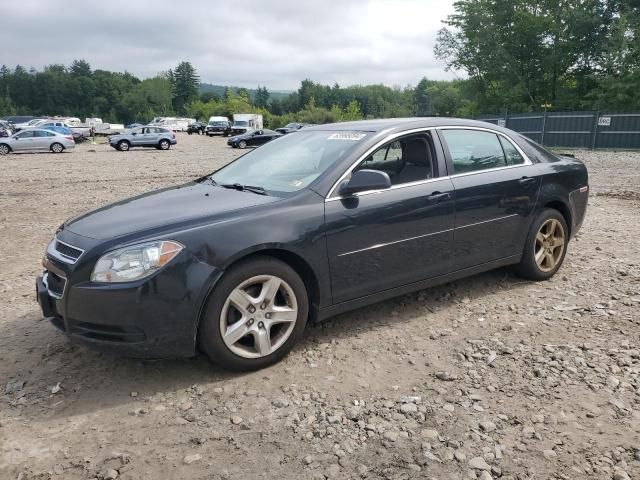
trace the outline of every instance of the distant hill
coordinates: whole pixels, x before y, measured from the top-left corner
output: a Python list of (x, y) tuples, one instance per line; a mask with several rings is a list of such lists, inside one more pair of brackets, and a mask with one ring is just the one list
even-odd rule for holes
[[(199, 94), (210, 92), (220, 97), (222, 97), (226, 88), (230, 88), (234, 92), (243, 87), (217, 85), (206, 83), (200, 83)], [(273, 90), (269, 90), (270, 98), (279, 100), (289, 95), (292, 91)], [(249, 92), (249, 94), (252, 101), (255, 97), (256, 89), (250, 89), (249, 88), (245, 89)]]

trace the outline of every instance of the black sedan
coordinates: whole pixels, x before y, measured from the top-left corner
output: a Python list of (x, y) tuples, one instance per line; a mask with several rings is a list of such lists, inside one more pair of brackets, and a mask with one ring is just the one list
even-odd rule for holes
[(189, 124), (187, 128), (187, 133), (190, 135), (194, 134), (201, 135), (205, 134), (205, 130), (207, 126), (207, 124), (203, 122), (196, 122)]
[(292, 122), (294, 123), (289, 123), (283, 127), (275, 129), (278, 133), (286, 134), (294, 132), (306, 127), (313, 126), (312, 124), (302, 123)]
[(260, 146), (274, 139), (282, 136), (282, 134), (272, 130), (248, 130), (246, 133), (229, 138), (227, 142), (228, 145), (234, 148), (239, 148), (243, 149), (249, 146)]
[(73, 340), (104, 349), (138, 357), (193, 356), (198, 348), (226, 368), (244, 370), (262, 368), (283, 358), (300, 338), (308, 320), (318, 320), (368, 304), (510, 264), (525, 278), (542, 281), (554, 275), (563, 263), (570, 238), (578, 232), (585, 216), (589, 186), (586, 167), (579, 160), (552, 154), (520, 134), (483, 122), (441, 118), (355, 122), (311, 127), (279, 139), (250, 152), (212, 174), (186, 184), (149, 192), (73, 218), (60, 226), (46, 251), (43, 274), (36, 279), (38, 298), (44, 315)]

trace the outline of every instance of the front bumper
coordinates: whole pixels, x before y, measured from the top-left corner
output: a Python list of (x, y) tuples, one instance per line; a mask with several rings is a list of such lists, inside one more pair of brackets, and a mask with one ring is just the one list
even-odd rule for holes
[(184, 255), (180, 261), (170, 265), (148, 278), (139, 281), (119, 284), (101, 284), (73, 279), (79, 274), (52, 258), (47, 258), (45, 272), (36, 278), (36, 294), (43, 316), (57, 328), (65, 333), (71, 341), (84, 344), (96, 349), (129, 357), (147, 358), (187, 357), (195, 355), (198, 319), (211, 285), (219, 278), (220, 272), (188, 255)]

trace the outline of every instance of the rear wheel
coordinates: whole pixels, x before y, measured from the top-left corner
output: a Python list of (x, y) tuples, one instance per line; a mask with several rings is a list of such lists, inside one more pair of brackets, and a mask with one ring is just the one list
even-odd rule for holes
[(5, 155), (9, 154), (11, 150), (10, 149), (8, 145), (4, 144), (0, 144), (0, 155)]
[(128, 141), (122, 140), (117, 144), (118, 150), (123, 151), (127, 151), (130, 149), (130, 145)]
[(228, 369), (245, 371), (263, 368), (279, 361), (288, 353), (303, 333), (308, 317), (308, 295), (303, 281), (293, 269), (281, 261), (268, 257), (254, 257), (231, 268), (218, 283), (211, 295), (199, 327), (198, 342), (201, 349), (215, 362)]
[(561, 213), (554, 209), (544, 209), (534, 221), (528, 236), (521, 261), (516, 267), (517, 273), (526, 278), (534, 280), (545, 280), (550, 278), (560, 269), (566, 254), (569, 238), (567, 224)]
[(62, 153), (63, 149), (64, 151), (64, 146), (61, 144), (56, 142), (51, 145), (50, 150), (54, 153)]
[(159, 142), (159, 148), (162, 150), (168, 150), (170, 147), (170, 143), (168, 140), (164, 139)]

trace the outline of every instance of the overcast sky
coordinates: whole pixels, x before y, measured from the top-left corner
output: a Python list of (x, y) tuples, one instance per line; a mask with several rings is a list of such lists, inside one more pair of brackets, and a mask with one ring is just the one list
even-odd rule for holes
[(452, 12), (452, 0), (246, 0), (232, 1), (200, 0), (154, 0), (150, 1), (92, 0), (83, 2), (55, 0), (1, 0), (0, 62), (13, 67), (18, 64), (39, 69), (50, 63), (70, 64), (73, 59), (84, 58), (95, 69), (127, 71), (142, 78), (167, 70), (183, 60), (190, 61), (198, 71), (203, 82), (250, 87), (265, 85), (271, 89), (296, 89), (304, 77), (326, 84), (337, 82), (342, 85), (380, 83), (391, 85), (416, 84), (423, 75), (433, 80), (454, 78), (433, 55), (436, 33), (446, 15)]

